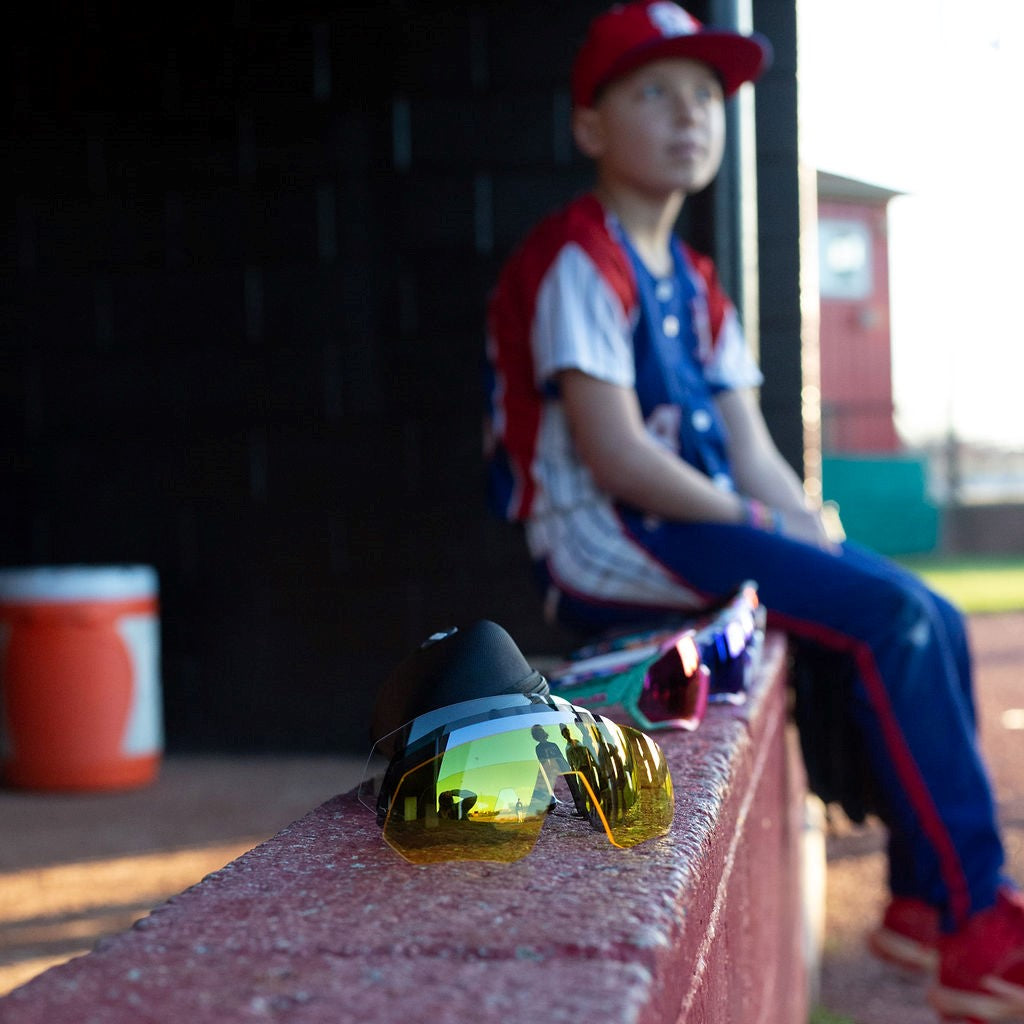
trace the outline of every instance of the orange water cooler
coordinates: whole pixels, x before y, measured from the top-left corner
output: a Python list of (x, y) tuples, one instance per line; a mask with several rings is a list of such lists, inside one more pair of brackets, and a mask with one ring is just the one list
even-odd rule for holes
[(67, 566), (0, 570), (0, 779), (8, 786), (43, 790), (74, 791), (126, 789), (144, 785), (156, 778), (163, 749), (157, 574), (151, 567), (134, 565), (101, 567)]

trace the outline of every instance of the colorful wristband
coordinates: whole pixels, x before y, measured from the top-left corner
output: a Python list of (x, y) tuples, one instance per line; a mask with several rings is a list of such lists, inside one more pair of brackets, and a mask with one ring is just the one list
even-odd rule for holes
[(774, 533), (779, 532), (781, 525), (781, 517), (778, 511), (755, 499), (744, 499), (745, 523), (757, 529)]

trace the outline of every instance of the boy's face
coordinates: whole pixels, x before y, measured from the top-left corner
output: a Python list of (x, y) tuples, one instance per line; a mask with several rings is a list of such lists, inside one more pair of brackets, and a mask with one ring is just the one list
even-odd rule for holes
[(725, 132), (724, 100), (720, 82), (708, 65), (687, 59), (671, 58), (652, 62), (607, 85), (593, 107), (577, 109), (573, 128), (580, 149), (597, 162), (599, 177), (606, 189), (624, 188), (652, 199), (666, 199), (677, 193), (690, 194), (705, 188), (717, 173), (724, 152)]

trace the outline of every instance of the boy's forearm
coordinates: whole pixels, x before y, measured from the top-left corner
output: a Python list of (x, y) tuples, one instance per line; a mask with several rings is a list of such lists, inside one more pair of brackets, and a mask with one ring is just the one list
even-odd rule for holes
[(777, 450), (773, 447), (757, 456), (742, 460), (734, 469), (737, 487), (745, 495), (780, 509), (807, 508), (807, 496), (801, 480)]
[(716, 486), (708, 477), (653, 440), (646, 438), (618, 452), (618, 456), (598, 479), (599, 485), (616, 499), (662, 519), (697, 522), (741, 523), (747, 518), (747, 509), (741, 497), (733, 492)]
[(756, 392), (749, 390), (725, 392), (717, 398), (718, 409), (725, 420), (729, 442), (729, 455), (736, 487), (743, 494), (780, 510), (803, 510), (807, 508), (807, 500), (802, 481), (778, 450), (763, 418)]
[(743, 522), (747, 513), (742, 499), (731, 491), (718, 487), (706, 476), (653, 437), (643, 422), (635, 393), (630, 389), (609, 384), (574, 370), (564, 372), (560, 377), (565, 412), (579, 458), (588, 469), (598, 488), (617, 500), (663, 519), (732, 523)]

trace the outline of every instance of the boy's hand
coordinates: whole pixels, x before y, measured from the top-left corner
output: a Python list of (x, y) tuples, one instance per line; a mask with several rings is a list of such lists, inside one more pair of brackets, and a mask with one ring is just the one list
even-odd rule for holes
[(828, 536), (836, 543), (840, 543), (846, 539), (846, 533), (841, 521), (839, 505), (834, 501), (830, 500), (823, 502), (820, 514)]
[(815, 509), (798, 507), (781, 509), (779, 511), (781, 522), (780, 532), (787, 537), (836, 553), (839, 549), (839, 540), (832, 535), (821, 512)]

